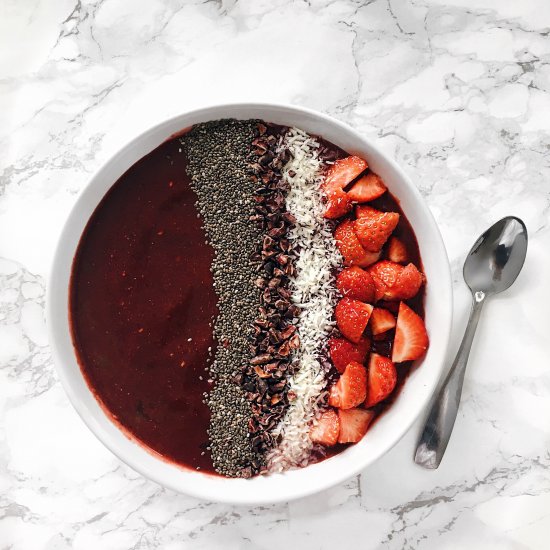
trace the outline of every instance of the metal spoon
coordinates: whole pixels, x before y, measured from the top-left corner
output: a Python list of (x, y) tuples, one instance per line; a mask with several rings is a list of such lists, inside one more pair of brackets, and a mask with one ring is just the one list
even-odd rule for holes
[(463, 339), (452, 366), (434, 401), (416, 451), (415, 462), (428, 469), (438, 468), (449, 441), (456, 418), (463, 385), (465, 370), (478, 321), (486, 298), (503, 291), (510, 287), (516, 279), (523, 266), (527, 250), (527, 230), (523, 221), (515, 217), (505, 217), (493, 225), (475, 242), (466, 259), (463, 270), (463, 276), (473, 295), (473, 305)]

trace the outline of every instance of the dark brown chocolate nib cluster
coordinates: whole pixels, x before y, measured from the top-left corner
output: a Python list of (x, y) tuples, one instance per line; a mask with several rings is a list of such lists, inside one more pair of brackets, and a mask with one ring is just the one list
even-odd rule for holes
[(291, 249), (288, 233), (295, 221), (292, 215), (286, 211), (285, 204), (289, 186), (282, 178), (281, 171), (289, 159), (288, 149), (281, 148), (282, 134), (279, 128), (258, 123), (258, 135), (252, 143), (253, 147), (250, 157), (251, 178), (256, 185), (254, 196), (255, 202), (255, 214), (250, 218), (257, 226), (261, 235), (252, 258), (253, 262), (258, 262), (258, 276), (254, 282), (259, 291), (259, 303), (250, 338), (252, 357), (234, 379), (244, 390), (251, 405), (252, 415), (249, 421), (252, 447), (258, 454), (265, 455), (275, 444), (271, 433), (285, 413), (288, 406), (288, 377), (292, 370), (292, 355), (300, 344), (295, 321), (300, 311), (292, 302), (289, 287), (290, 278), (295, 275)]

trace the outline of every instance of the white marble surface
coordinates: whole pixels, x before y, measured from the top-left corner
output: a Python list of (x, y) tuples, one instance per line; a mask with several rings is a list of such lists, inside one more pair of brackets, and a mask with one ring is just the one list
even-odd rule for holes
[[(550, 4), (545, 0), (229, 0), (196, 2), (181, 0), (1, 0), (0, 13), (0, 548), (17, 550), (110, 549), (372, 548), (411, 549), (548, 549), (550, 530), (550, 280)], [(532, 235), (526, 267), (514, 287), (487, 306), (471, 357), (460, 415), (446, 458), (438, 471), (426, 473), (411, 462), (418, 425), (394, 450), (358, 478), (315, 497), (283, 505), (241, 508), (201, 502), (163, 489), (126, 468), (95, 439), (74, 412), (58, 382), (49, 353), (43, 317), (46, 276), (58, 232), (79, 191), (102, 162), (138, 131), (170, 115), (215, 101), (276, 100), (318, 108), (352, 124), (394, 155), (420, 188), (440, 225), (454, 270), (457, 336), (464, 326), (469, 300), (460, 274), (463, 256), (478, 233), (503, 215), (516, 214), (525, 220)]]

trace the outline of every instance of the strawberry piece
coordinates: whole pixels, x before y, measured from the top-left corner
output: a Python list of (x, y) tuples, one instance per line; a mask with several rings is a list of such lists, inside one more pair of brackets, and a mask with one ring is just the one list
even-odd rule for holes
[(390, 261), (397, 263), (406, 263), (408, 260), (408, 256), (406, 248), (404, 244), (401, 240), (396, 237), (391, 237), (388, 243), (387, 256)]
[(410, 299), (416, 295), (424, 282), (424, 275), (418, 270), (414, 264), (410, 263), (404, 267), (398, 278), (395, 290), (392, 290), (392, 295), (393, 299), (397, 299), (397, 297), (402, 300)]
[(326, 200), (327, 199), (325, 212), (324, 213), (324, 217), (328, 219), (336, 219), (342, 217), (350, 211), (352, 207), (351, 201), (348, 196), (342, 189), (335, 188), (333, 189), (325, 189)]
[(339, 417), (334, 409), (330, 409), (322, 413), (318, 421), (313, 426), (310, 432), (310, 437), (312, 442), (321, 444), (325, 446), (332, 446), (337, 443), (340, 429)]
[(356, 156), (349, 156), (345, 158), (336, 160), (327, 172), (323, 186), (327, 190), (337, 188), (341, 190), (345, 187), (365, 170), (368, 168), (367, 162)]
[(350, 298), (366, 302), (373, 302), (375, 295), (375, 286), (371, 276), (368, 272), (357, 266), (353, 266), (343, 270), (338, 276), (336, 281), (336, 285), (341, 294)]
[(356, 183), (354, 183), (347, 193), (350, 199), (357, 202), (362, 203), (371, 201), (381, 196), (387, 189), (380, 177), (373, 173), (370, 173), (360, 178)]
[(370, 424), (375, 416), (375, 412), (357, 408), (356, 409), (344, 410), (340, 409), (338, 412), (340, 423), (340, 430), (338, 440), (339, 443), (355, 443), (361, 440), (366, 433)]
[(335, 308), (335, 316), (336, 322), (340, 331), (344, 337), (357, 344), (361, 341), (361, 337), (367, 325), (373, 309), (372, 305), (348, 298), (344, 298), (338, 302)]
[(385, 309), (379, 308), (374, 308), (372, 313), (370, 322), (371, 326), (371, 330), (373, 335), (378, 335), (388, 331), (392, 329), (396, 326), (396, 320), (392, 314), (392, 313)]
[(373, 353), (370, 358), (368, 369), (368, 383), (367, 398), (365, 404), (367, 408), (371, 407), (388, 397), (395, 388), (397, 381), (397, 373), (393, 362), (386, 357)]
[(350, 156), (345, 158), (337, 160), (330, 168), (326, 176), (322, 187), (325, 193), (327, 201), (327, 206), (324, 215), (325, 218), (332, 219), (336, 219), (344, 215), (350, 211), (352, 207), (351, 200), (348, 195), (343, 189), (347, 185), (364, 171), (368, 166), (365, 160), (355, 156)]
[(344, 263), (349, 266), (354, 265), (362, 267), (366, 267), (378, 261), (380, 253), (375, 253), (367, 252), (361, 245), (354, 231), (352, 220), (343, 220), (335, 230), (334, 235), (338, 249), (344, 258)]
[(339, 373), (343, 373), (347, 365), (353, 361), (363, 364), (366, 360), (368, 354), (370, 350), (370, 340), (364, 336), (357, 344), (352, 343), (344, 338), (331, 338), (328, 342), (330, 357), (334, 366)]
[(373, 264), (379, 260), (381, 255), (381, 251), (375, 252), (369, 252), (365, 251), (364, 255), (358, 260), (354, 261), (352, 265), (356, 265), (360, 267), (367, 267)]
[(382, 212), (376, 209), (371, 206), (362, 204), (358, 204), (355, 209), (355, 215), (356, 219), (364, 219), (371, 218), (374, 213), (378, 213)]
[(363, 365), (357, 362), (350, 362), (346, 367), (343, 373), (335, 384), (331, 387), (328, 401), (329, 405), (343, 409), (348, 409), (356, 407), (365, 401), (367, 393), (367, 370)]
[(355, 209), (355, 215), (356, 219), (366, 218), (369, 217), (370, 213), (373, 209), (372, 207), (364, 205), (357, 205)]
[(399, 214), (392, 212), (382, 212), (370, 207), (363, 207), (361, 211), (361, 217), (354, 222), (354, 228), (360, 243), (367, 251), (374, 252), (380, 250), (396, 227), (399, 221)]
[(387, 287), (381, 279), (374, 274), (376, 273), (371, 273), (371, 276), (373, 280), (375, 287), (375, 296), (374, 301), (376, 302), (383, 299), (385, 295), (387, 288)]
[(334, 232), (334, 236), (337, 246), (345, 261), (346, 265), (352, 265), (366, 254), (358, 239), (353, 228), (353, 222), (349, 220), (343, 220), (336, 228)]
[(401, 302), (399, 309), (393, 346), (392, 359), (395, 362), (401, 362), (420, 358), (426, 351), (429, 345), (429, 341), (424, 322), (421, 317), (403, 302)]
[(418, 292), (423, 283), (424, 279), (422, 275), (415, 266), (411, 263), (406, 266), (386, 260), (383, 260), (375, 264), (368, 269), (375, 284), (376, 298), (382, 294), (382, 299), (387, 300), (406, 300), (415, 296)]

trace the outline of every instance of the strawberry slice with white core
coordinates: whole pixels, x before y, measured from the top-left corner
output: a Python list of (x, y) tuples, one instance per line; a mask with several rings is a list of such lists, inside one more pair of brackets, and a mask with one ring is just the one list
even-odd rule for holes
[(314, 423), (310, 433), (310, 437), (313, 443), (317, 443), (326, 446), (332, 446), (337, 443), (340, 429), (340, 424), (338, 415), (334, 409), (329, 409), (321, 414), (320, 418)]
[(399, 308), (392, 354), (392, 360), (395, 362), (401, 362), (418, 359), (424, 355), (429, 345), (429, 341), (424, 322), (421, 317), (402, 301)]
[(345, 369), (343, 373), (335, 384), (331, 388), (329, 396), (329, 405), (344, 409), (349, 409), (357, 406), (364, 402), (367, 394), (367, 371), (365, 367), (359, 363), (355, 362), (350, 362)]
[(396, 386), (397, 380), (397, 373), (393, 362), (386, 357), (373, 353), (370, 358), (368, 368), (368, 374), (367, 397), (365, 403), (365, 407), (372, 407), (389, 396)]
[(396, 237), (391, 237), (388, 243), (387, 254), (388, 260), (397, 263), (406, 263), (408, 260), (408, 256), (406, 248), (404, 244), (401, 240)]
[(374, 308), (369, 321), (370, 323), (372, 334), (375, 335), (381, 334), (388, 331), (392, 329), (396, 326), (396, 320), (392, 313), (386, 309), (380, 308)]
[(348, 191), (348, 197), (353, 201), (360, 203), (368, 202), (380, 197), (387, 189), (381, 179), (375, 173), (370, 173), (360, 178), (356, 183), (355, 182)]
[(334, 233), (334, 237), (337, 246), (344, 259), (344, 265), (349, 266), (353, 266), (366, 267), (378, 261), (380, 257), (380, 251), (376, 252), (367, 252), (361, 245), (353, 227), (353, 220), (345, 219), (337, 226)]
[(342, 189), (331, 189), (325, 191), (326, 199), (326, 208), (323, 216), (328, 219), (337, 219), (347, 214), (352, 209), (352, 204), (347, 194)]
[(339, 443), (356, 443), (361, 440), (368, 430), (370, 424), (375, 416), (374, 412), (360, 408), (355, 408), (353, 409), (344, 410), (340, 409), (338, 412), (340, 423), (340, 430), (338, 440)]
[(351, 210), (352, 206), (351, 200), (348, 195), (343, 189), (354, 179), (362, 173), (368, 166), (365, 160), (355, 156), (350, 156), (345, 158), (337, 160), (330, 168), (326, 176), (322, 187), (326, 197), (327, 202), (324, 217), (330, 219), (336, 219), (344, 215)]
[(331, 189), (336, 188), (343, 189), (364, 171), (368, 168), (367, 162), (359, 157), (352, 155), (335, 161), (328, 171), (323, 185), (327, 189)]

